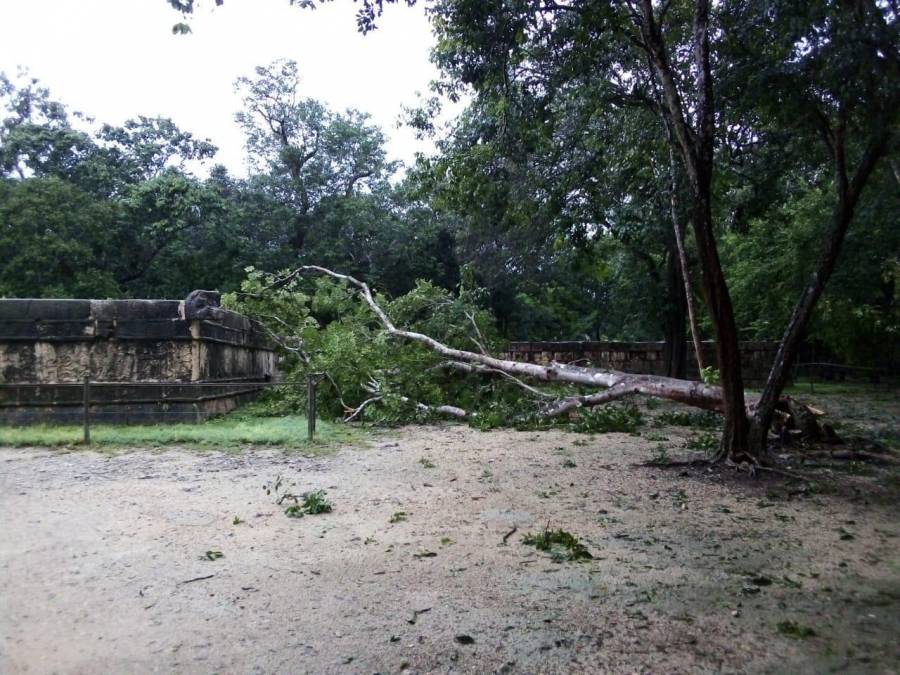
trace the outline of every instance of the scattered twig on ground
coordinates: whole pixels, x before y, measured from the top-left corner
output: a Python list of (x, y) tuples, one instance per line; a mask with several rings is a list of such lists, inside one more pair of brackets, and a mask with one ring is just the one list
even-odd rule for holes
[(176, 586), (184, 585), (187, 584), (199, 581), (207, 580), (212, 578), (216, 575), (211, 574), (207, 575), (193, 578), (183, 581), (177, 583)]
[(414, 610), (411, 618), (406, 622), (411, 625), (415, 625), (419, 616), (432, 610), (430, 607), (418, 610)]
[(513, 534), (517, 532), (518, 529), (516, 525), (514, 525), (511, 530), (504, 535), (502, 539), (502, 544), (506, 545), (508, 540)]

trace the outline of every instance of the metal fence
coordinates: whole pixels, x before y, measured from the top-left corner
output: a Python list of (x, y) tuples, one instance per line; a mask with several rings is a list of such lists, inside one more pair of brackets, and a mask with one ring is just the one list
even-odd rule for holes
[[(87, 376), (79, 383), (0, 383), (0, 411), (12, 409), (65, 410), (64, 421), (73, 423), (77, 418), (82, 427), (85, 444), (91, 443), (91, 426), (99, 421), (113, 419), (130, 423), (137, 421), (157, 421), (161, 416), (167, 419), (178, 418), (182, 421), (199, 421), (229, 411), (241, 403), (270, 388), (288, 388), (305, 389), (308, 439), (313, 440), (316, 429), (316, 403), (318, 383), (324, 378), (324, 373), (311, 373), (303, 381), (258, 381), (254, 380), (190, 382), (176, 381), (150, 382), (112, 382), (93, 380)], [(201, 411), (199, 406), (229, 400), (233, 408), (219, 411), (213, 409)]]

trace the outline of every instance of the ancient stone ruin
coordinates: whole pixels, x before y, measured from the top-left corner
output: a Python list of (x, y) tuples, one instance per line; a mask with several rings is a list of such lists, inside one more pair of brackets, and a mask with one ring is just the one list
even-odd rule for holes
[(219, 307), (219, 293), (195, 290), (186, 300), (102, 300), (0, 299), (0, 423), (77, 422), (83, 415), (84, 379), (90, 378), (90, 413), (100, 422), (172, 422), (197, 421), (228, 411), (257, 394), (275, 375), (276, 355), (260, 324), (242, 315)]

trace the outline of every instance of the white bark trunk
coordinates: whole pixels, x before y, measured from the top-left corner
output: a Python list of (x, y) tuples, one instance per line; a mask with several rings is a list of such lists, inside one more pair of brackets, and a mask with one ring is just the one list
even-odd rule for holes
[(314, 272), (347, 282), (359, 290), (364, 300), (390, 335), (422, 344), (452, 362), (471, 364), (514, 377), (524, 377), (540, 382), (558, 382), (606, 390), (595, 394), (565, 398), (548, 407), (547, 414), (560, 414), (576, 408), (600, 404), (631, 394), (637, 394), (668, 399), (704, 409), (722, 411), (724, 403), (721, 388), (697, 382), (659, 376), (630, 374), (617, 371), (577, 366), (553, 362), (548, 365), (533, 364), (497, 358), (491, 355), (452, 348), (425, 334), (397, 328), (390, 318), (376, 302), (368, 285), (352, 277), (318, 266), (303, 266), (294, 271), (291, 276), (299, 276), (306, 272)]

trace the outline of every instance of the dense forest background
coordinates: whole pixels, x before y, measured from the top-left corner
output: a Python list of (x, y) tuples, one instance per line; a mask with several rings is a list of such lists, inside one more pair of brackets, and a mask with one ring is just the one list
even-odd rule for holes
[[(263, 65), (235, 84), (244, 101), (235, 121), (245, 132), (249, 177), (236, 177), (215, 162), (216, 147), (164, 118), (140, 117), (115, 127), (70, 110), (33, 77), (0, 75), (0, 297), (183, 297), (196, 288), (238, 291), (252, 269), (276, 273), (304, 264), (323, 265), (358, 277), (393, 299), (410, 292), (420, 279), (456, 294), (463, 283), (483, 290), (478, 297), (503, 339), (571, 339), (684, 340), (688, 330), (674, 231), (689, 220), (683, 183), (672, 158), (660, 116), (635, 93), (634, 100), (621, 100), (591, 81), (591, 69), (568, 52), (581, 38), (554, 29), (555, 46), (540, 34), (511, 34), (511, 41), (531, 47), (528, 59), (507, 66), (517, 77), (498, 86), (466, 60), (465, 41), (480, 38), (449, 10), (464, 3), (446, 3), (448, 14), (435, 24), (439, 38), (434, 57), (445, 76), (430, 102), (406, 113), (406, 122), (435, 138), (438, 152), (406, 168), (387, 160), (384, 133), (359, 110), (336, 111), (303, 96), (302, 75), (290, 60)], [(715, 149), (714, 210), (720, 249), (742, 339), (778, 339), (817, 258), (834, 200), (828, 151), (814, 131), (795, 122), (804, 116), (762, 72), (764, 64), (723, 39), (716, 54), (722, 112)], [(878, 365), (897, 352), (900, 329), (900, 157), (894, 140), (868, 181), (835, 272), (806, 335), (851, 364)], [(470, 104), (448, 130), (432, 126), (442, 97), (464, 98), (468, 88)], [(686, 239), (689, 274), (700, 275), (690, 236)], [(699, 301), (701, 332), (711, 338), (710, 323)]]

